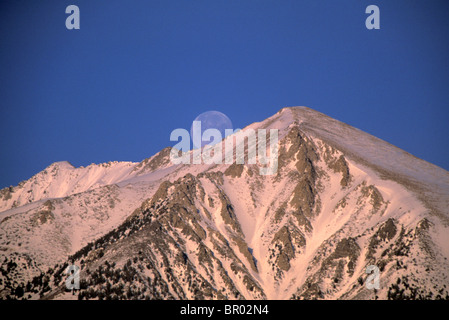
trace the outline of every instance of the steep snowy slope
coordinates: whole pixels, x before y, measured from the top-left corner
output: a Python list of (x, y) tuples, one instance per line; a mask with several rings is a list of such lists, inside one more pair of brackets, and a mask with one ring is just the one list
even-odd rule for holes
[[(328, 299), (447, 298), (449, 286), (449, 216), (446, 205), (449, 198), (449, 173), (370, 135), (308, 108), (283, 108), (274, 116), (243, 129), (279, 129), (278, 169), (274, 175), (260, 175), (259, 164), (186, 164), (172, 165), (169, 158), (170, 148), (138, 164), (121, 164), (104, 179), (90, 180), (84, 192), (56, 199), (42, 200), (0, 213), (0, 245), (9, 263), (14, 254), (20, 253), (23, 259), (30, 259), (42, 268), (52, 267), (51, 271), (43, 273), (28, 286), (26, 297), (63, 298), (64, 281), (61, 274), (71, 261), (62, 262), (69, 253), (74, 264), (81, 266), (83, 288), (79, 294), (80, 298), (266, 299)], [(365, 288), (367, 265), (376, 265), (380, 271), (380, 289), (375, 291)], [(15, 285), (26, 284), (26, 269), (22, 268)], [(41, 245), (40, 241), (51, 234), (51, 245)], [(10, 276), (2, 296), (11, 293)], [(93, 188), (95, 183), (105, 183), (103, 187)], [(31, 193), (41, 194), (39, 188)]]

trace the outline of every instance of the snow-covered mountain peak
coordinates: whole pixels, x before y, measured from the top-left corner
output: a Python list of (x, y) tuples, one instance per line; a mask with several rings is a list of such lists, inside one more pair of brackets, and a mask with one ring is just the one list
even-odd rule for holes
[(54, 162), (46, 168), (29, 179), (20, 183), (18, 186), (5, 188), (0, 191), (0, 212), (6, 210), (43, 199), (59, 198), (86, 191), (99, 187), (116, 183), (128, 177), (133, 168), (138, 163), (128, 162), (112, 162), (101, 164), (92, 164), (86, 167), (82, 167), (76, 168), (67, 161)]
[(46, 168), (46, 170), (51, 170), (54, 168), (66, 170), (69, 169), (73, 169), (75, 168), (70, 162), (66, 161), (58, 161), (53, 163)]

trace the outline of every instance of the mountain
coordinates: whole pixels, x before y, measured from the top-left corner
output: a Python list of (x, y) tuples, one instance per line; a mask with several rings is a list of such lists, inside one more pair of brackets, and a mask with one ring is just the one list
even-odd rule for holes
[[(449, 299), (449, 172), (416, 157), (384, 141), (306, 107), (285, 108), (262, 122), (254, 123), (226, 139), (231, 139), (249, 130), (278, 129), (278, 167), (273, 175), (260, 175), (260, 164), (173, 164), (170, 159), (171, 148), (167, 148), (140, 163), (118, 162), (75, 168), (66, 162), (55, 163), (25, 182), (0, 191), (0, 294), (2, 298), (56, 299), (397, 299)], [(65, 269), (71, 264), (80, 266), (81, 288), (75, 295), (65, 289)], [(365, 286), (371, 276), (366, 273), (367, 266), (376, 266), (379, 273), (379, 289), (373, 290)]]

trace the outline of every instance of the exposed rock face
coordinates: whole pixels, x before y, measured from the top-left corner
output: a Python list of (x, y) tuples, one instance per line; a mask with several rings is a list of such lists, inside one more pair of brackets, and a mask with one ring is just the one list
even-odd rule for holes
[(368, 185), (370, 186), (366, 186), (362, 187), (361, 191), (363, 196), (366, 197), (370, 198), (370, 201), (373, 207), (373, 213), (374, 213), (380, 210), (382, 206), (385, 202), (381, 194), (378, 189), (374, 186), (372, 185)]
[(333, 162), (328, 166), (336, 172), (340, 172), (342, 174), (342, 178), (340, 182), (341, 186), (344, 187), (348, 186), (349, 183), (351, 179), (348, 166), (346, 161), (343, 155), (339, 155), (341, 156), (335, 161)]
[[(360, 248), (355, 240), (351, 238), (343, 238), (337, 245), (335, 250), (329, 257), (325, 262), (325, 264), (330, 262), (330, 261), (339, 259), (346, 258), (350, 261), (347, 262), (347, 272), (351, 275), (353, 274), (356, 261), (360, 253)], [(337, 276), (341, 276), (341, 269), (340, 272)]]
[(338, 291), (338, 286), (348, 278), (353, 276), (358, 258), (360, 254), (360, 248), (355, 239), (351, 238), (343, 238), (338, 242), (334, 248), (330, 250), (329, 245), (321, 249), (319, 254), (316, 256), (317, 262), (320, 261), (320, 267), (315, 273), (311, 274), (304, 284), (292, 297), (296, 299), (316, 299), (325, 298), (324, 287), (326, 286), (325, 282), (330, 282), (332, 284), (331, 288), (326, 290)]
[(169, 147), (165, 148), (154, 156), (150, 158), (144, 160), (137, 165), (137, 166), (132, 170), (137, 172), (138, 173), (151, 172), (164, 167), (170, 164), (170, 153), (171, 149), (172, 148)]
[(11, 194), (14, 192), (14, 188), (11, 186), (0, 190), (0, 200), (6, 201), (12, 198)]
[(224, 174), (227, 176), (233, 177), (233, 178), (237, 177), (240, 178), (243, 172), (243, 168), (244, 168), (242, 164), (232, 164), (225, 170)]
[(277, 258), (275, 260), (275, 264), (280, 270), (287, 271), (290, 269), (290, 260), (294, 259), (298, 253), (300, 253), (302, 248), (303, 249), (306, 243), (305, 237), (303, 235), (300, 230), (293, 225), (289, 226), (291, 227), (284, 226), (276, 233), (271, 243), (275, 246), (270, 254)]
[(372, 258), (374, 253), (377, 249), (379, 245), (380, 244), (393, 239), (397, 232), (397, 228), (393, 220), (394, 219), (389, 218), (384, 224), (380, 226), (376, 233), (371, 237), (368, 248), (367, 254), (367, 258)]

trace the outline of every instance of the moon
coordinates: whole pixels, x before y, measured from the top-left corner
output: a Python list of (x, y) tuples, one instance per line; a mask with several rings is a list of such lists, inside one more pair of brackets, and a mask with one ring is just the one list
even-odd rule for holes
[(196, 117), (194, 121), (201, 121), (201, 133), (197, 128), (194, 133), (193, 126), (193, 122), (192, 124), (190, 132), (194, 150), (195, 149), (200, 148), (210, 144), (212, 145), (217, 143), (221, 141), (205, 141), (201, 140), (201, 146), (195, 144), (196, 141), (193, 138), (194, 136), (201, 137), (204, 131), (208, 129), (215, 129), (219, 130), (223, 139), (225, 136), (225, 129), (234, 129), (231, 121), (225, 114), (218, 111), (208, 111), (203, 113)]

